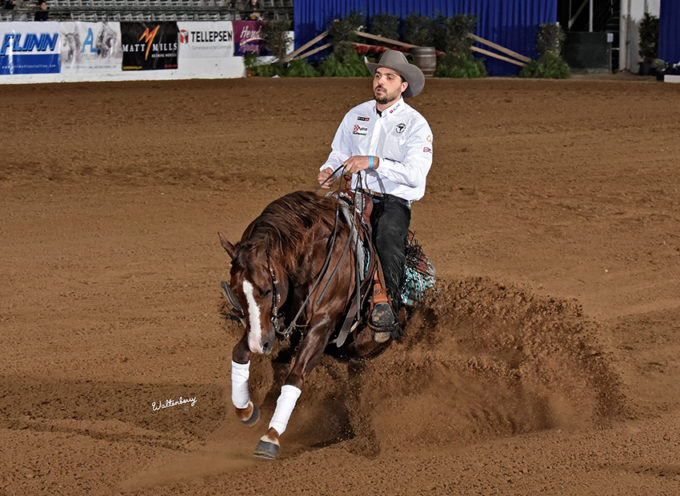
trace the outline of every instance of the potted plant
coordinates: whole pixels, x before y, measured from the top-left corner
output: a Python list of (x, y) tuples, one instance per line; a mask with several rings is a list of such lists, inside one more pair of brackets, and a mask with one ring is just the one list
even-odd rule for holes
[(639, 75), (649, 75), (652, 71), (652, 63), (657, 57), (658, 34), (659, 18), (646, 12), (640, 23), (639, 30), (639, 54), (642, 59), (640, 63)]
[(519, 77), (536, 78), (545, 78), (560, 79), (569, 78), (571, 74), (570, 68), (566, 62), (561, 56), (561, 52), (566, 36), (560, 26), (556, 24), (540, 24), (537, 42), (537, 50), (540, 57), (536, 60), (532, 60), (519, 71)]

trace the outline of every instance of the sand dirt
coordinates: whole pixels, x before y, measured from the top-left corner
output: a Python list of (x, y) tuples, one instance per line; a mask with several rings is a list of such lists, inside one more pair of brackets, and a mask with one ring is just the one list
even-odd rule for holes
[[(232, 413), (228, 373), (231, 350), (243, 330), (223, 317), (219, 280), (227, 278), (226, 258), (216, 234), (219, 229), (234, 241), (269, 202), (293, 190), (312, 189), (338, 123), (351, 106), (371, 97), (366, 79), (280, 79), (5, 86), (1, 92), (0, 238), (0, 495), (334, 494), (379, 495), (466, 494), (675, 495), (680, 487), (680, 124), (680, 87), (648, 81), (576, 79), (562, 82), (503, 79), (430, 81), (412, 104), (428, 118), (435, 134), (434, 161), (425, 198), (414, 206), (412, 227), (439, 271), (439, 292), (410, 320), (407, 338), (358, 370), (326, 357), (313, 373), (282, 439), (280, 461), (260, 463), (250, 456), (267, 422), (247, 430)], [(273, 411), (283, 366), (260, 357), (253, 359), (251, 393), (267, 420)], [(155, 410), (152, 404), (182, 397), (196, 402)]]

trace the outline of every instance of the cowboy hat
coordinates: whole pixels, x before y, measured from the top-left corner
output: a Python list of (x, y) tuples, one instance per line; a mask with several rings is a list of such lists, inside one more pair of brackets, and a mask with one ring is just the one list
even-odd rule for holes
[(423, 72), (415, 65), (409, 63), (403, 53), (399, 51), (388, 49), (383, 54), (377, 63), (371, 63), (365, 58), (365, 64), (373, 76), (379, 67), (385, 67), (394, 70), (399, 73), (409, 85), (403, 93), (404, 98), (414, 97), (420, 93), (424, 87), (425, 81)]

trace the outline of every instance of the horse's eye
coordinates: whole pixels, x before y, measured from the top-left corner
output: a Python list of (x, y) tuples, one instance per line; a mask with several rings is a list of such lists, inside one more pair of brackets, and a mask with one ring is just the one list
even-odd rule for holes
[(262, 296), (265, 297), (270, 296), (272, 292), (271, 289), (267, 289), (267, 290), (261, 292)]

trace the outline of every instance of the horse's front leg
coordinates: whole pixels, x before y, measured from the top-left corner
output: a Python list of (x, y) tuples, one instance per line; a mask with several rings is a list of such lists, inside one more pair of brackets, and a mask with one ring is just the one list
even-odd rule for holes
[(320, 360), (328, 341), (331, 330), (329, 318), (324, 317), (315, 323), (311, 322), (309, 331), (302, 342), (293, 367), (281, 389), (275, 411), (270, 422), (268, 432), (260, 439), (253, 456), (269, 459), (276, 459), (280, 447), (279, 438), (284, 432), (300, 395), (307, 376)]
[(250, 401), (248, 379), (250, 363), (249, 358), (250, 352), (247, 340), (247, 334), (242, 338), (235, 346), (232, 353), (232, 367), (231, 371), (232, 391), (232, 402), (235, 407), (237, 417), (243, 424), (251, 426), (255, 424), (259, 418), (259, 408)]

